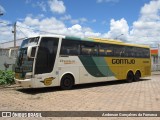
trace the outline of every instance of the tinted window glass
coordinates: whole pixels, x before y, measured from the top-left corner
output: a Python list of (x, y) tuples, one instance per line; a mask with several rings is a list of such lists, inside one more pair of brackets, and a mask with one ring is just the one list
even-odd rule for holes
[(124, 54), (126, 54), (123, 56), (128, 57), (135, 57), (135, 48), (131, 46), (125, 46), (125, 50)]
[(90, 55), (97, 56), (98, 54), (98, 47), (96, 43), (90, 42), (81, 42), (81, 55)]
[(114, 51), (114, 56), (117, 57), (125, 57), (125, 54), (126, 50), (125, 46), (117, 45), (113, 45)]
[(134, 47), (130, 46), (119, 45), (103, 43), (99, 43), (99, 44), (92, 42), (84, 42), (76, 40), (63, 40), (62, 43), (60, 54), (63, 55), (81, 55), (98, 56), (103, 56), (120, 57), (130, 57), (145, 58), (149, 58), (150, 56), (150, 50), (147, 48)]
[(113, 49), (113, 45), (109, 44), (100, 44), (99, 47), (99, 55), (102, 56), (113, 56), (113, 52), (114, 54)]
[(49, 73), (50, 72), (54, 69), (53, 68), (54, 65), (57, 52), (58, 42), (58, 38), (45, 37), (43, 38), (42, 39), (38, 50), (36, 62), (35, 74)]
[(64, 39), (63, 38), (61, 48), (60, 55), (79, 55), (80, 53), (80, 48), (79, 41)]
[(146, 58), (150, 58), (150, 49), (145, 48), (144, 51), (144, 57)]
[(31, 52), (31, 56), (34, 57), (35, 57), (36, 49), (36, 47), (33, 47)]
[(143, 58), (149, 58), (150, 56), (150, 50), (147, 48), (140, 48), (136, 47), (135, 50), (136, 57)]

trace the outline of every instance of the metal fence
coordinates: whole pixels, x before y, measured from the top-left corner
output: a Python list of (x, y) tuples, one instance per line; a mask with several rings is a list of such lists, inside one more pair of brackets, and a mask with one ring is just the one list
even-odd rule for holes
[(152, 64), (152, 71), (160, 71), (160, 64)]

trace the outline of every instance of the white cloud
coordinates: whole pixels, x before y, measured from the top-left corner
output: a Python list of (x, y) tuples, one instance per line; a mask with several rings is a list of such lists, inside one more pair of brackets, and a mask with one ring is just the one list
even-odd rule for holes
[[(90, 21), (86, 18), (83, 17), (78, 19), (72, 19), (72, 15), (65, 15), (58, 20), (56, 17), (45, 18), (42, 14), (41, 17), (31, 15), (25, 16), (27, 17), (23, 19), (16, 23), (20, 27), (17, 27), (17, 38), (20, 38), (25, 37), (24, 34), (27, 36), (40, 34), (41, 33), (45, 34), (52, 33), (71, 35), (78, 36), (101, 37), (114, 39), (115, 38), (128, 42), (136, 43), (149, 44), (156, 44), (160, 42), (160, 12), (160, 0), (153, 0), (146, 4), (142, 7), (140, 11), (140, 15), (136, 22), (134, 20), (132, 27), (128, 26), (127, 20), (125, 18), (121, 18), (120, 20), (111, 19), (110, 22), (110, 30), (105, 33), (93, 32), (95, 31), (90, 28), (83, 25), (85, 24), (82, 23), (89, 22), (96, 22), (96, 20), (92, 20)], [(13, 28), (11, 27), (13, 26), (3, 26), (3, 24), (0, 24), (0, 40), (4, 40), (8, 41), (13, 40), (13, 35), (11, 32)], [(65, 25), (64, 21), (65, 21), (67, 20), (72, 23), (72, 25), (68, 27)], [(106, 24), (107, 20), (103, 22)], [(8, 22), (9, 24), (9, 21), (5, 21), (3, 22)]]
[(29, 26), (26, 24), (19, 22), (17, 22), (17, 39), (21, 38), (30, 37), (34, 36), (39, 35), (39, 30), (38, 32), (33, 29), (34, 27)]
[(84, 36), (93, 37), (100, 37), (101, 35), (101, 33), (96, 32), (98, 33), (96, 33), (92, 31), (85, 31), (85, 32)]
[(141, 12), (141, 18), (140, 19), (144, 21), (150, 21), (154, 20), (152, 21), (159, 20), (160, 18), (160, 0), (152, 1), (154, 0), (150, 1), (150, 3), (149, 4), (145, 4), (142, 8), (140, 14)]
[[(67, 27), (65, 25), (62, 21), (57, 19), (54, 17), (49, 18), (37, 19), (36, 17), (34, 18), (30, 16), (28, 16), (21, 22), (17, 22), (17, 26), (18, 26), (17, 30), (19, 34), (16, 36), (20, 38), (28, 36), (28, 37), (40, 34), (62, 34), (66, 35), (81, 36), (81, 37), (88, 36), (93, 37), (93, 36), (97, 37), (101, 35), (101, 33), (95, 33), (91, 28), (87, 27), (83, 27), (79, 24), (74, 24), (73, 26)], [(82, 21), (87, 21), (84, 19), (82, 19)], [(25, 34), (26, 36), (23, 35)]]
[(82, 28), (79, 24), (75, 24), (77, 25), (74, 25), (70, 28), (68, 28), (69, 30), (80, 31), (82, 30)]
[(32, 19), (32, 18), (28, 16), (24, 19), (24, 23), (28, 26), (34, 26), (39, 25), (39, 19), (35, 18), (36, 19)]
[(0, 44), (2, 42), (9, 41), (13, 40), (13, 36), (12, 31), (13, 27), (11, 25), (9, 21), (4, 20), (0, 20)]
[(49, 5), (52, 12), (55, 13), (59, 13), (60, 14), (65, 13), (66, 9), (66, 8), (63, 1), (59, 0), (50, 0), (48, 1), (48, 5)]
[[(36, 18), (33, 18), (29, 16), (27, 16), (24, 20), (23, 22), (18, 22), (21, 24), (18, 26), (22, 26), (24, 28), (28, 28), (29, 26), (29, 29), (26, 29), (26, 31), (31, 31), (29, 30), (33, 31), (34, 34), (36, 30), (36, 34), (39, 33), (37, 34), (44, 33), (42, 34), (52, 33), (56, 33), (63, 34), (66, 28), (64, 23), (59, 20), (57, 20), (57, 19), (53, 17), (49, 18), (44, 18), (40, 20)], [(28, 34), (27, 34), (28, 36), (30, 35)], [(23, 32), (26, 33), (25, 31)]]
[(91, 28), (87, 27), (82, 27), (81, 25), (77, 24), (73, 25), (72, 27), (68, 28), (68, 35), (71, 35), (85, 37), (100, 37), (101, 35), (101, 33), (97, 33), (93, 32), (93, 30)]
[(160, 29), (160, 0), (153, 0), (151, 1), (147, 4), (146, 4), (141, 8), (140, 15), (139, 19), (137, 21), (133, 22), (133, 26), (131, 31), (130, 32), (130, 41), (138, 40), (136, 42), (140, 43), (149, 44), (154, 44), (152, 43), (156, 44), (160, 42), (160, 31), (159, 33)]
[[(54, 34), (52, 33), (61, 34), (65, 34), (67, 31), (67, 29), (64, 23), (57, 19), (53, 17), (49, 18), (37, 19), (36, 17), (34, 18), (30, 16), (27, 16), (26, 18), (20, 21), (17, 21), (17, 39), (27, 37), (29, 37), (41, 34)], [(3, 21), (4, 24), (3, 25), (1, 20), (0, 27), (0, 42), (9, 41), (13, 40), (13, 35), (12, 31), (13, 29), (13, 25), (10, 26), (6, 25), (10, 23), (7, 21)]]
[(121, 39), (126, 41), (127, 39), (128, 34), (129, 30), (129, 27), (126, 20), (123, 18), (120, 20), (115, 21), (114, 19), (111, 19), (110, 24), (110, 30), (106, 35), (105, 33), (103, 37), (115, 39)]
[[(160, 21), (160, 0), (153, 0), (146, 4), (142, 7), (140, 12), (140, 16), (137, 21), (135, 21), (133, 22), (133, 26), (131, 27), (128, 26), (127, 21), (123, 18), (119, 20), (115, 21), (113, 18), (110, 22), (110, 30), (105, 34), (103, 34), (103, 37), (108, 38), (117, 38), (127, 42), (142, 44), (156, 44), (160, 42)], [(122, 34), (124, 35), (121, 35)]]
[(106, 2), (107, 3), (111, 2), (114, 3), (118, 3), (120, 1), (118, 0), (97, 0), (97, 3), (101, 3)]
[(85, 17), (77, 19), (72, 19), (70, 20), (71, 24), (82, 24), (86, 22), (88, 22), (87, 18), (83, 18)]

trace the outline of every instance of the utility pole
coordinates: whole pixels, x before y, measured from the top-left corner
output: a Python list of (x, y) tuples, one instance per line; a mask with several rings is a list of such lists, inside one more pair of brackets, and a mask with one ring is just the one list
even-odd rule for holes
[(16, 23), (15, 21), (13, 28), (14, 26), (13, 30), (14, 29), (12, 32), (14, 35), (14, 47), (16, 47)]

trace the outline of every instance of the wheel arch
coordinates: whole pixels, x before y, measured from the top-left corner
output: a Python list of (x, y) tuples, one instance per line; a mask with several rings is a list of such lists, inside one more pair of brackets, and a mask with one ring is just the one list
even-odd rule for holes
[(60, 77), (59, 82), (60, 85), (61, 83), (61, 81), (64, 76), (68, 75), (72, 77), (73, 79), (74, 85), (75, 83), (75, 77), (72, 72), (67, 72), (63, 73)]
[(129, 72), (132, 72), (134, 76), (134, 73), (132, 69), (130, 69), (126, 72), (126, 76)]

